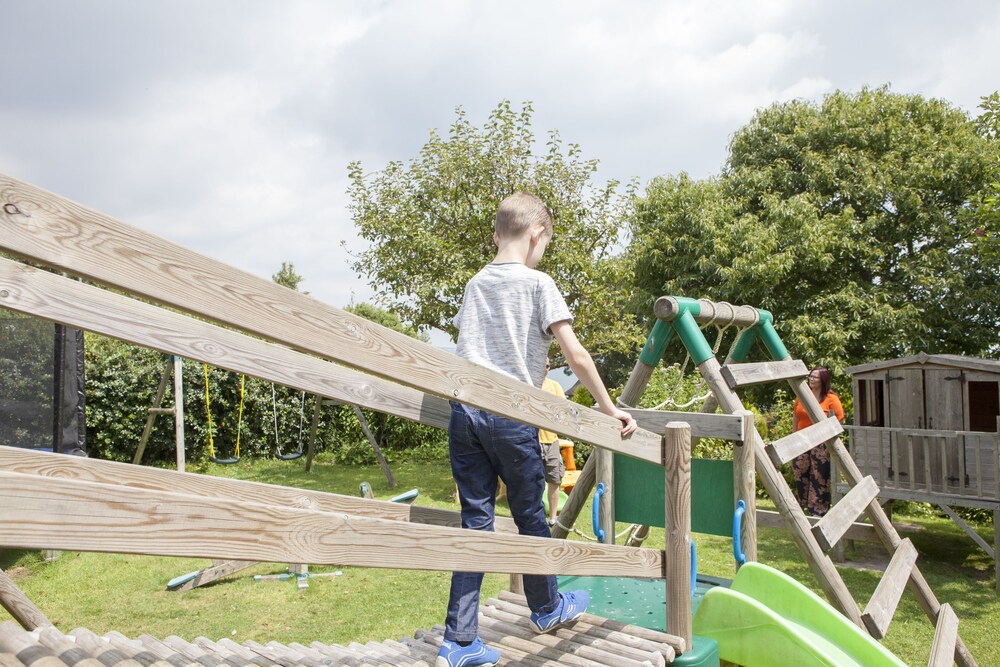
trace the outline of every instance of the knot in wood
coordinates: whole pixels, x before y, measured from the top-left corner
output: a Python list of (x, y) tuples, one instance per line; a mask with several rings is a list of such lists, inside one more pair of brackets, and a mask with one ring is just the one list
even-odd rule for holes
[(23, 215), (26, 217), (30, 217), (30, 215), (22, 211), (18, 208), (16, 204), (10, 203), (8, 202), (3, 204), (3, 211), (8, 215)]

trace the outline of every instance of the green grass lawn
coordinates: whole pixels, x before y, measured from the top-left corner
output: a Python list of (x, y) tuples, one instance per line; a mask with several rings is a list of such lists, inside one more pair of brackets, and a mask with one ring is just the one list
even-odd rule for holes
[[(443, 622), (450, 577), (448, 572), (424, 572), (348, 567), (312, 567), (311, 572), (341, 574), (310, 579), (307, 590), (299, 590), (292, 581), (254, 581), (253, 575), (285, 572), (287, 564), (262, 564), (202, 588), (180, 593), (164, 590), (169, 579), (209, 564), (203, 560), (97, 554), (65, 553), (53, 562), (44, 563), (39, 552), (0, 551), (0, 565), (56, 625), (65, 631), (82, 626), (100, 634), (114, 629), (132, 637), (144, 633), (161, 637), (173, 634), (189, 639), (199, 636), (257, 641), (351, 643), (402, 637)], [(947, 518), (897, 516), (903, 535), (911, 537), (920, 554), (921, 569), (941, 601), (952, 603), (960, 620), (960, 633), (981, 665), (1000, 665), (1000, 598), (994, 591), (993, 562)], [(377, 498), (385, 499), (414, 487), (421, 489), (417, 504), (453, 509), (453, 484), (447, 464), (412, 463), (392, 465), (399, 486), (391, 490), (379, 469), (333, 465), (320, 459), (308, 476), (301, 461), (245, 460), (234, 466), (209, 465), (201, 472), (262, 482), (356, 495), (360, 481), (369, 481)], [(884, 643), (909, 664), (926, 664), (934, 630), (912, 596), (906, 593)], [(759, 537), (759, 560), (786, 572), (818, 592), (818, 585), (787, 532), (763, 528)], [(700, 572), (730, 578), (735, 574), (729, 539), (696, 534)], [(878, 583), (879, 573), (853, 566), (840, 570), (862, 608)], [(857, 543), (848, 557), (876, 567), (889, 561), (880, 546)], [(507, 586), (505, 575), (486, 575), (483, 590), (483, 600)], [(663, 530), (653, 529), (645, 546), (663, 548)], [(980, 526), (980, 533), (992, 543), (992, 526)], [(589, 523), (589, 505), (581, 514), (580, 526)], [(0, 621), (9, 618), (0, 609)]]

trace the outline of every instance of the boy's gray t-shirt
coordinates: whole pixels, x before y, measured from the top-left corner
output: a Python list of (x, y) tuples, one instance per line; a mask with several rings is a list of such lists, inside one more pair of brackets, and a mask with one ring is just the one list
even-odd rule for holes
[(539, 388), (545, 375), (545, 362), (552, 339), (550, 328), (556, 322), (573, 319), (571, 312), (553, 280), (546, 274), (516, 262), (488, 264), (470, 280), (466, 287), (462, 305), (455, 320), (459, 333), (456, 352), (460, 356), (480, 365), (495, 369)]

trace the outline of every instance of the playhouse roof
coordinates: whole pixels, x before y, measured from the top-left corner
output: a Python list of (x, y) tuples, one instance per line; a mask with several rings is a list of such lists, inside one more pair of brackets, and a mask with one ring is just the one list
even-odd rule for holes
[(929, 354), (922, 352), (916, 355), (852, 366), (845, 369), (846, 374), (851, 375), (885, 369), (919, 365), (924, 366), (933, 366), (990, 372), (1000, 374), (1000, 360), (970, 357), (960, 355), (942, 354)]

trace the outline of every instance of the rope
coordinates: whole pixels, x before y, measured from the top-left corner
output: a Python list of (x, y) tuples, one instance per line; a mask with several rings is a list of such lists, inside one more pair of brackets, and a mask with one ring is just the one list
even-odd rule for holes
[[(595, 537), (582, 532), (573, 526), (567, 527), (560, 522), (560, 517), (557, 517), (553, 525), (557, 526), (566, 531), (571, 532), (587, 540), (594, 542), (599, 542), (599, 540)], [(615, 541), (618, 542), (623, 537), (632, 531), (639, 528), (639, 524), (633, 524), (615, 536)]]

